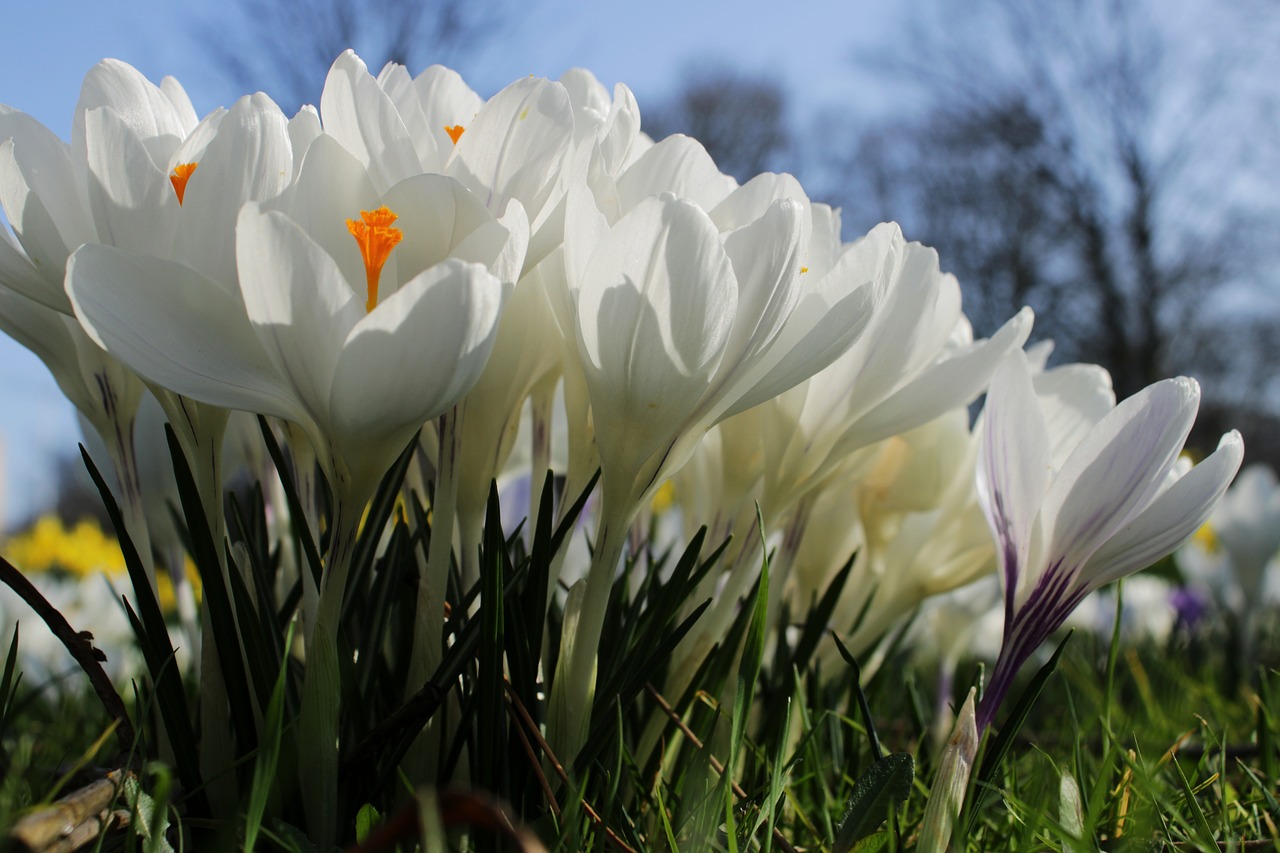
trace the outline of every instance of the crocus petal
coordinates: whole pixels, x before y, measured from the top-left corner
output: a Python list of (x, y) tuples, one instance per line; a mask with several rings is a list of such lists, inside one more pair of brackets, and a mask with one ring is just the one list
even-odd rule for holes
[(532, 221), (537, 222), (554, 188), (556, 178), (568, 154), (573, 130), (572, 108), (567, 93), (562, 86), (544, 79), (526, 78), (509, 85), (485, 103), (459, 139), (445, 172), (455, 177), (475, 193), (495, 216), (505, 209), (509, 200), (518, 199), (525, 207)]
[(333, 376), (330, 421), (337, 435), (369, 437), (406, 429), (413, 430), (452, 407), (479, 378), (493, 345), (499, 314), (510, 285), (505, 286), (480, 265), (450, 260), (422, 272), (357, 323), (344, 345)]
[(1060, 470), (1066, 459), (1087, 433), (1109, 412), (1115, 407), (1115, 398), (1109, 373), (1098, 365), (1084, 364), (1068, 364), (1034, 375), (1033, 381), (1047, 425), (1051, 446), (1051, 463), (1055, 470)]
[(173, 109), (173, 116), (181, 126), (187, 128), (195, 126), (198, 122), (198, 118), (191, 100), (179, 81), (171, 76), (164, 76), (161, 81), (159, 88), (172, 105)]
[(295, 180), (301, 169), (304, 158), (311, 144), (322, 135), (323, 131), (318, 113), (314, 106), (304, 105), (288, 123), (288, 129), (293, 155), (294, 176)]
[[(530, 224), (522, 204), (513, 198), (496, 224), (505, 231), (502, 247), (497, 257), (485, 262), (490, 271), (503, 282), (515, 282), (519, 280), (523, 271), (528, 265), (528, 253), (530, 245)], [(456, 256), (463, 260), (476, 260), (489, 254), (471, 250), (470, 242), (478, 238), (479, 234), (474, 234), (457, 247)]]
[[(51, 211), (39, 194), (33, 191), (18, 159), (15, 139), (0, 141), (0, 204), (24, 252), (46, 282), (52, 283), (57, 281), (65, 267), (66, 258), (75, 245), (69, 244), (60, 232)], [(64, 313), (68, 310), (64, 296), (57, 287), (40, 287), (25, 295)]]
[(936, 251), (916, 243), (906, 243), (896, 225), (878, 227), (862, 239), (887, 244), (875, 253), (882, 265), (878, 273), (887, 279), (885, 298), (870, 329), (850, 351), (848, 366), (857, 368), (858, 400), (853, 403), (864, 411), (886, 398), (902, 384), (904, 378), (917, 376), (939, 356), (961, 316), (959, 285), (955, 277), (940, 273)]
[[(23, 177), (23, 186), (40, 198), (52, 216), (65, 245), (72, 250), (82, 243), (93, 239), (92, 225), (85, 214), (76, 185), (73, 165), (68, 145), (38, 121), (22, 112), (0, 104), (0, 143), (11, 138), (13, 147), (12, 157)], [(9, 214), (10, 223), (17, 229), (20, 225), (19, 218)], [(6, 195), (0, 197), (6, 206), (10, 203)]]
[[(580, 333), (591, 365), (619, 378), (648, 367), (648, 356), (686, 376), (706, 374), (717, 361), (728, 339), (737, 302), (732, 266), (709, 219), (695, 204), (665, 196), (644, 202), (616, 225), (596, 248), (583, 276), (582, 288), (578, 295), (580, 316), (598, 321), (580, 323)], [(653, 310), (656, 336), (642, 335), (634, 324), (646, 306)], [(606, 310), (606, 301), (616, 310)]]
[(404, 123), (390, 99), (369, 73), (365, 64), (353, 51), (347, 50), (336, 59), (327, 76), (321, 98), (320, 111), (325, 131), (336, 139), (368, 168), (378, 190), (383, 191), (403, 179), (422, 171), (417, 154)]
[(638, 104), (631, 90), (623, 84), (617, 83), (614, 89), (613, 102), (603, 126), (598, 132), (598, 141), (602, 167), (607, 174), (614, 175), (620, 173), (630, 156), (641, 129), (641, 122)]
[(115, 110), (98, 107), (84, 115), (84, 130), (87, 146), (86, 198), (101, 242), (129, 251), (165, 256), (169, 253), (179, 205), (168, 175), (154, 162), (143, 141)]
[(1216, 451), (1171, 485), (1147, 508), (1121, 529), (1090, 558), (1081, 574), (1082, 582), (1093, 589), (1146, 567), (1170, 553), (1193, 535), (1206, 521), (1238, 470), (1243, 457), (1243, 443), (1238, 432), (1234, 430), (1222, 437)]
[(138, 374), (163, 387), (209, 404), (298, 420), (301, 412), (290, 390), (280, 384), (276, 371), (257, 339), (237, 296), (183, 265), (94, 243), (80, 248), (68, 263), (67, 288), (79, 322), (97, 343)]
[(399, 115), (415, 148), (420, 168), (430, 171), (438, 171), (438, 164), (443, 162), (439, 149), (441, 141), (438, 137), (444, 135), (443, 126), (436, 132), (430, 127), (412, 78), (407, 69), (398, 63), (389, 62), (379, 73), (376, 79), (378, 86), (384, 91)]
[(599, 208), (591, 191), (581, 184), (570, 187), (566, 199), (566, 227), (563, 248), (564, 282), (568, 293), (576, 295), (583, 285), (583, 276), (593, 253), (609, 232), (609, 221)]
[(281, 193), (292, 177), (292, 150), (286, 117), (266, 94), (259, 93), (238, 100), (219, 124), (187, 186), (181, 210), (177, 212), (178, 227), (175, 256), (225, 287), (233, 289), (236, 279), (235, 252), (235, 227), (240, 210), (246, 202), (271, 200)]
[(882, 293), (876, 281), (867, 281), (849, 290), (848, 283), (828, 279), (820, 283), (820, 287), (803, 295), (799, 303), (791, 313), (784, 328), (770, 346), (769, 364), (750, 388), (719, 417), (727, 418), (777, 397), (827, 367), (848, 349), (869, 326)]
[(671, 440), (703, 395), (724, 351), (736, 307), (736, 286), (730, 261), (724, 253), (717, 230), (703, 211), (692, 203), (666, 196), (647, 200), (622, 219), (597, 246), (585, 270), (578, 296), (578, 337), (592, 399), (602, 458), (608, 460), (613, 449), (643, 458)]
[[(456, 179), (437, 174), (422, 174), (398, 183), (383, 196), (381, 203), (397, 214), (396, 227), (402, 230), (404, 238), (395, 251), (398, 275), (405, 281), (452, 256), (459, 245), (479, 229), (490, 226), (504, 232), (484, 205)], [(501, 247), (499, 242), (492, 244), (492, 257), (467, 257), (463, 259), (483, 263), (493, 261)]]
[(37, 356), (45, 364), (68, 399), (81, 411), (91, 410), (95, 403), (79, 378), (79, 367), (75, 356), (76, 350), (67, 325), (75, 326), (75, 319), (6, 288), (0, 286), (0, 330)]
[(188, 102), (177, 98), (171, 83), (168, 94), (127, 63), (107, 58), (93, 67), (83, 80), (72, 129), (72, 149), (77, 166), (87, 162), (87, 142), (85, 132), (85, 117), (91, 111), (104, 107), (116, 112), (145, 145), (154, 162), (161, 164), (168, 163), (172, 154), (196, 124), (194, 111)]
[[(351, 235), (346, 223), (348, 219), (359, 217), (360, 210), (371, 210), (378, 207), (378, 195), (366, 167), (331, 136), (323, 133), (309, 145), (296, 181), (277, 199), (262, 205), (263, 209), (281, 211), (299, 226), (335, 260), (347, 282), (364, 281), (365, 271), (359, 247)], [(388, 266), (395, 263), (398, 252), (393, 252)], [(388, 281), (394, 280), (390, 270), (385, 268)]]
[(1007, 601), (1012, 600), (1016, 593), (1034, 582), (1026, 562), (1034, 522), (1050, 480), (1049, 449), (1045, 423), (1035, 395), (1025, 354), (1018, 348), (1003, 358), (993, 375), (984, 410), (984, 422), (977, 467), (977, 486), (978, 498), (996, 541), (998, 566)]
[(801, 206), (807, 243), (808, 232), (811, 225), (808, 197), (797, 179), (788, 174), (765, 173), (756, 176), (745, 184), (736, 188), (708, 212), (712, 220), (723, 233), (744, 227), (759, 219), (770, 205), (782, 199), (791, 199)]
[(810, 275), (825, 276), (842, 255), (840, 212), (825, 204), (810, 203), (811, 225), (810, 249), (806, 264), (810, 270)]
[(1084, 565), (1094, 551), (1151, 502), (1186, 440), (1199, 403), (1199, 387), (1193, 379), (1179, 378), (1155, 383), (1119, 404), (1089, 432), (1068, 458), (1046, 494), (1043, 505), (1047, 553), (1061, 557), (1064, 565), (1074, 568)]
[(971, 403), (980, 393), (999, 362), (1007, 353), (1023, 346), (1031, 330), (1033, 315), (1030, 308), (1024, 308), (1006, 323), (989, 339), (974, 346), (967, 352), (939, 362), (870, 410), (841, 439), (840, 448), (846, 452), (913, 428), (950, 409)]
[(758, 219), (724, 236), (724, 250), (731, 260), (738, 285), (738, 295), (735, 321), (726, 349), (726, 359), (737, 364), (750, 359), (771, 345), (793, 310), (801, 295), (800, 256), (808, 223), (807, 213), (800, 202), (790, 199), (781, 199), (771, 203)]
[[(56, 298), (58, 289), (53, 282), (43, 277), (7, 229), (0, 228), (0, 281), (4, 288), (9, 289), (54, 310), (69, 310), (69, 305), (65, 303), (65, 292), (60, 299)], [(1, 159), (4, 152), (0, 152)]]
[(357, 296), (329, 255), (290, 220), (278, 212), (260, 213), (255, 204), (248, 204), (240, 216), (237, 232), (237, 255), (242, 297), (249, 317), (266, 352), (282, 376), (289, 378), (301, 402), (318, 421), (326, 417), (333, 374), (342, 344), (364, 314), (364, 295)]
[(644, 198), (664, 192), (691, 199), (707, 210), (712, 209), (737, 186), (732, 178), (722, 174), (702, 145), (690, 137), (676, 134), (666, 138), (649, 149), (617, 179), (617, 187), (623, 211), (631, 209)]

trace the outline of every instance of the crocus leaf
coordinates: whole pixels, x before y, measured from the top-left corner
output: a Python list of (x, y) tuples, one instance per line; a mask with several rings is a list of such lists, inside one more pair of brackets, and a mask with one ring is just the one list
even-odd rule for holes
[(847, 853), (857, 841), (870, 835), (894, 808), (910, 794), (914, 777), (914, 762), (910, 753), (895, 753), (882, 757), (860, 777), (850, 798), (835, 841), (832, 847), (833, 853)]

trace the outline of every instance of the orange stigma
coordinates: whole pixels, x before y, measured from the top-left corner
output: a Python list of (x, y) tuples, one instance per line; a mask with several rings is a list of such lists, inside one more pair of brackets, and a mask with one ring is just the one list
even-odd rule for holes
[(465, 130), (465, 127), (461, 125), (452, 125), (443, 127), (449, 136), (454, 144), (456, 145), (459, 139)]
[(387, 207), (383, 206), (373, 211), (360, 211), (361, 220), (347, 219), (347, 227), (359, 246), (366, 270), (367, 292), (366, 312), (371, 312), (377, 303), (380, 274), (392, 250), (403, 238), (402, 230), (390, 226), (398, 216)]
[(196, 162), (178, 164), (173, 170), (170, 176), (170, 180), (180, 205), (182, 205), (184, 198), (186, 186), (190, 178), (198, 166)]

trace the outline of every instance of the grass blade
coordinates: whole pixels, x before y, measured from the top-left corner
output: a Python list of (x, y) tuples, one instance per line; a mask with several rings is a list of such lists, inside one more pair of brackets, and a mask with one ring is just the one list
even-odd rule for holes
[[(270, 699), (264, 721), (263, 735), (259, 744), (248, 804), (246, 809), (244, 850), (248, 853), (254, 850), (257, 837), (275, 779), (282, 741), (285, 688), (288, 665), (287, 659), (281, 664)], [(295, 628), (291, 623), (286, 639), (285, 648), (291, 647)]]

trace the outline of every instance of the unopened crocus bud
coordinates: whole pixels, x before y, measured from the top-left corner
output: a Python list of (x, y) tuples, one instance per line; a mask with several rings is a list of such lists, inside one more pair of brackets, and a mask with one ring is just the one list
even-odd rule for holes
[(948, 848), (955, 821), (962, 807), (979, 741), (975, 713), (975, 701), (976, 689), (971, 689), (967, 698), (959, 713), (955, 726), (942, 753), (939, 769), (936, 775), (924, 816), (916, 849), (920, 853), (944, 853)]
[(1070, 771), (1063, 769), (1060, 780), (1059, 817), (1059, 822), (1067, 839), (1078, 841), (1084, 837), (1084, 827), (1083, 806), (1079, 785)]

